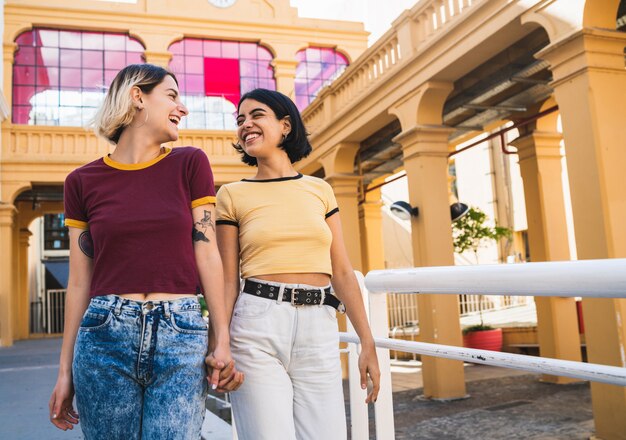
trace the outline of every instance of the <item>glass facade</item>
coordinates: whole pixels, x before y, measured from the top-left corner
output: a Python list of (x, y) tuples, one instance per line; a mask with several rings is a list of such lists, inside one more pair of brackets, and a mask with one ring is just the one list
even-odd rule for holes
[(18, 47), (15, 57), (13, 69), (13, 89), (12, 122), (18, 124), (76, 126), (86, 125), (94, 115), (103, 98), (105, 89), (111, 82), (117, 72), (128, 64), (143, 63), (143, 46), (136, 40), (125, 34), (47, 29), (34, 29), (23, 33), (16, 40)]
[(310, 47), (297, 53), (296, 57), (298, 62), (295, 81), (295, 88), (296, 104), (301, 111), (310, 104), (322, 88), (329, 84), (343, 72), (348, 65), (348, 61), (346, 57), (333, 49), (327, 48)]
[(271, 65), (272, 55), (267, 49), (255, 43), (186, 38), (168, 47), (173, 56), (169, 68), (177, 75), (182, 99), (190, 113), (181, 123), (182, 128), (195, 129), (236, 130), (234, 114), (240, 96), (250, 90), (260, 87), (275, 90), (276, 86), (273, 69)]

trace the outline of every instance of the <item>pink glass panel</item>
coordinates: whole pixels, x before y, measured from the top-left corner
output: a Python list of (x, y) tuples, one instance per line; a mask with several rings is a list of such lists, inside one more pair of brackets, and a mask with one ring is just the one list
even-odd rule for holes
[(235, 42), (229, 42), (223, 41), (222, 44), (222, 58), (239, 58), (239, 52), (238, 47), (239, 43)]
[(32, 107), (30, 105), (26, 106), (17, 106), (17, 105), (13, 107), (13, 123), (20, 124), (28, 124), (29, 120), (30, 112)]
[(129, 52), (139, 52), (143, 53), (145, 49), (142, 44), (138, 41), (134, 39), (130, 38), (129, 37), (126, 41), (126, 50)]
[(30, 99), (34, 96), (35, 92), (35, 86), (15, 86), (13, 89), (13, 99), (15, 105), (30, 105)]
[(186, 56), (185, 61), (185, 73), (192, 74), (204, 74), (204, 63), (202, 57), (192, 56)]
[(178, 81), (179, 89), (179, 93), (181, 94), (185, 94), (186, 92), (186, 75), (183, 74), (185, 73), (178, 73), (174, 72), (176, 73), (176, 77)]
[(203, 43), (203, 53), (204, 57), (214, 58), (218, 58), (222, 56), (221, 47), (221, 42), (214, 40), (204, 40)]
[(104, 46), (103, 37), (103, 33), (83, 32), (82, 37), (82, 49), (102, 50)]
[(15, 64), (29, 65), (33, 65), (37, 64), (36, 55), (37, 49), (33, 47), (29, 47), (23, 46), (25, 47), (19, 47), (19, 50), (15, 54), (14, 60)]
[(37, 45), (47, 47), (59, 47), (59, 30), (43, 29), (35, 30), (34, 29), (33, 34), (36, 35)]
[(59, 47), (64, 48), (70, 48), (81, 49), (81, 33), (73, 31), (59, 31)]
[(142, 64), (145, 62), (143, 57), (143, 53), (139, 52), (127, 52), (126, 57), (127, 65), (132, 64)]
[(253, 60), (257, 59), (257, 46), (256, 44), (248, 43), (240, 43), (239, 47), (240, 53), (240, 58), (243, 59), (253, 59)]
[(186, 93), (190, 95), (204, 95), (204, 75), (187, 75), (185, 83), (186, 85)]
[(97, 88), (103, 86), (103, 71), (99, 69), (95, 70), (87, 69), (82, 69), (82, 82), (81, 84), (83, 88)]
[(261, 46), (258, 46), (257, 55), (259, 60), (272, 60), (273, 56), (269, 50)]
[(306, 61), (308, 62), (312, 62), (321, 61), (321, 56), (320, 49), (316, 48), (307, 48), (306, 51)]
[(114, 79), (118, 72), (117, 70), (105, 70), (104, 73), (104, 86), (109, 87)]
[(103, 51), (87, 50), (83, 50), (82, 53), (82, 66), (92, 68), (102, 68), (103, 64)]
[(171, 60), (169, 64), (169, 69), (175, 73), (183, 73), (184, 71), (184, 57), (182, 56), (174, 55)]
[(175, 55), (183, 53), (183, 45), (182, 41), (178, 41), (173, 43), (169, 46), (168, 51)]
[(105, 68), (110, 69), (117, 69), (119, 70), (126, 66), (126, 52), (121, 52), (105, 51)]
[(124, 35), (112, 34), (104, 34), (104, 46), (106, 50), (121, 51), (126, 51), (126, 42), (128, 37)]
[(81, 74), (81, 70), (73, 68), (61, 68), (60, 73), (60, 85), (62, 89), (69, 87), (74, 87), (80, 83)]
[(256, 61), (242, 60), (240, 62), (240, 73), (241, 77), (251, 77), (253, 78), (257, 76), (257, 74), (258, 70)]
[(196, 55), (201, 56), (203, 53), (203, 44), (202, 40), (196, 39), (186, 39), (185, 42), (185, 54), (188, 55)]
[(55, 67), (37, 67), (37, 73), (39, 80), (37, 85), (41, 85), (52, 86), (49, 88), (57, 88), (59, 84), (59, 68)]
[(63, 67), (81, 67), (81, 51), (73, 49), (60, 49), (60, 65)]
[(18, 36), (15, 41), (18, 45), (19, 46), (32, 46), (34, 41), (34, 32), (32, 31), (26, 31)]

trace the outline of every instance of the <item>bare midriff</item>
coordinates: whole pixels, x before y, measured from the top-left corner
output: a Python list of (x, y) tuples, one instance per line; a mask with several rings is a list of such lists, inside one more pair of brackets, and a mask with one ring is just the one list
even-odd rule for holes
[(120, 297), (136, 301), (168, 301), (175, 300), (183, 298), (188, 298), (195, 297), (195, 294), (179, 294), (167, 293), (154, 292), (150, 293), (130, 293), (117, 295)]
[(329, 275), (322, 273), (286, 273), (284, 274), (272, 274), (255, 276), (252, 278), (268, 281), (291, 284), (305, 284), (313, 286), (323, 287), (329, 284), (331, 279)]

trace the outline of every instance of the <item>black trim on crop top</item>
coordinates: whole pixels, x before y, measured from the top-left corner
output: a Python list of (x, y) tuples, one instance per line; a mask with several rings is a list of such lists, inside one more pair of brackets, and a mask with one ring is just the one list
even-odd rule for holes
[(302, 178), (304, 176), (300, 173), (299, 172), (296, 176), (280, 177), (281, 178), (265, 179), (256, 180), (248, 179), (243, 179), (240, 181), (256, 183), (277, 182), (280, 181), (294, 180)]

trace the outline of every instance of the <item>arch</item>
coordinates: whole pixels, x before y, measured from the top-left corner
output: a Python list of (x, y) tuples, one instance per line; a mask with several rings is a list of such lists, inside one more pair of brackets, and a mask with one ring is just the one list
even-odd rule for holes
[(616, 30), (616, 23), (618, 12), (620, 5), (620, 0), (586, 0), (585, 2), (583, 14), (583, 27), (595, 27)]

